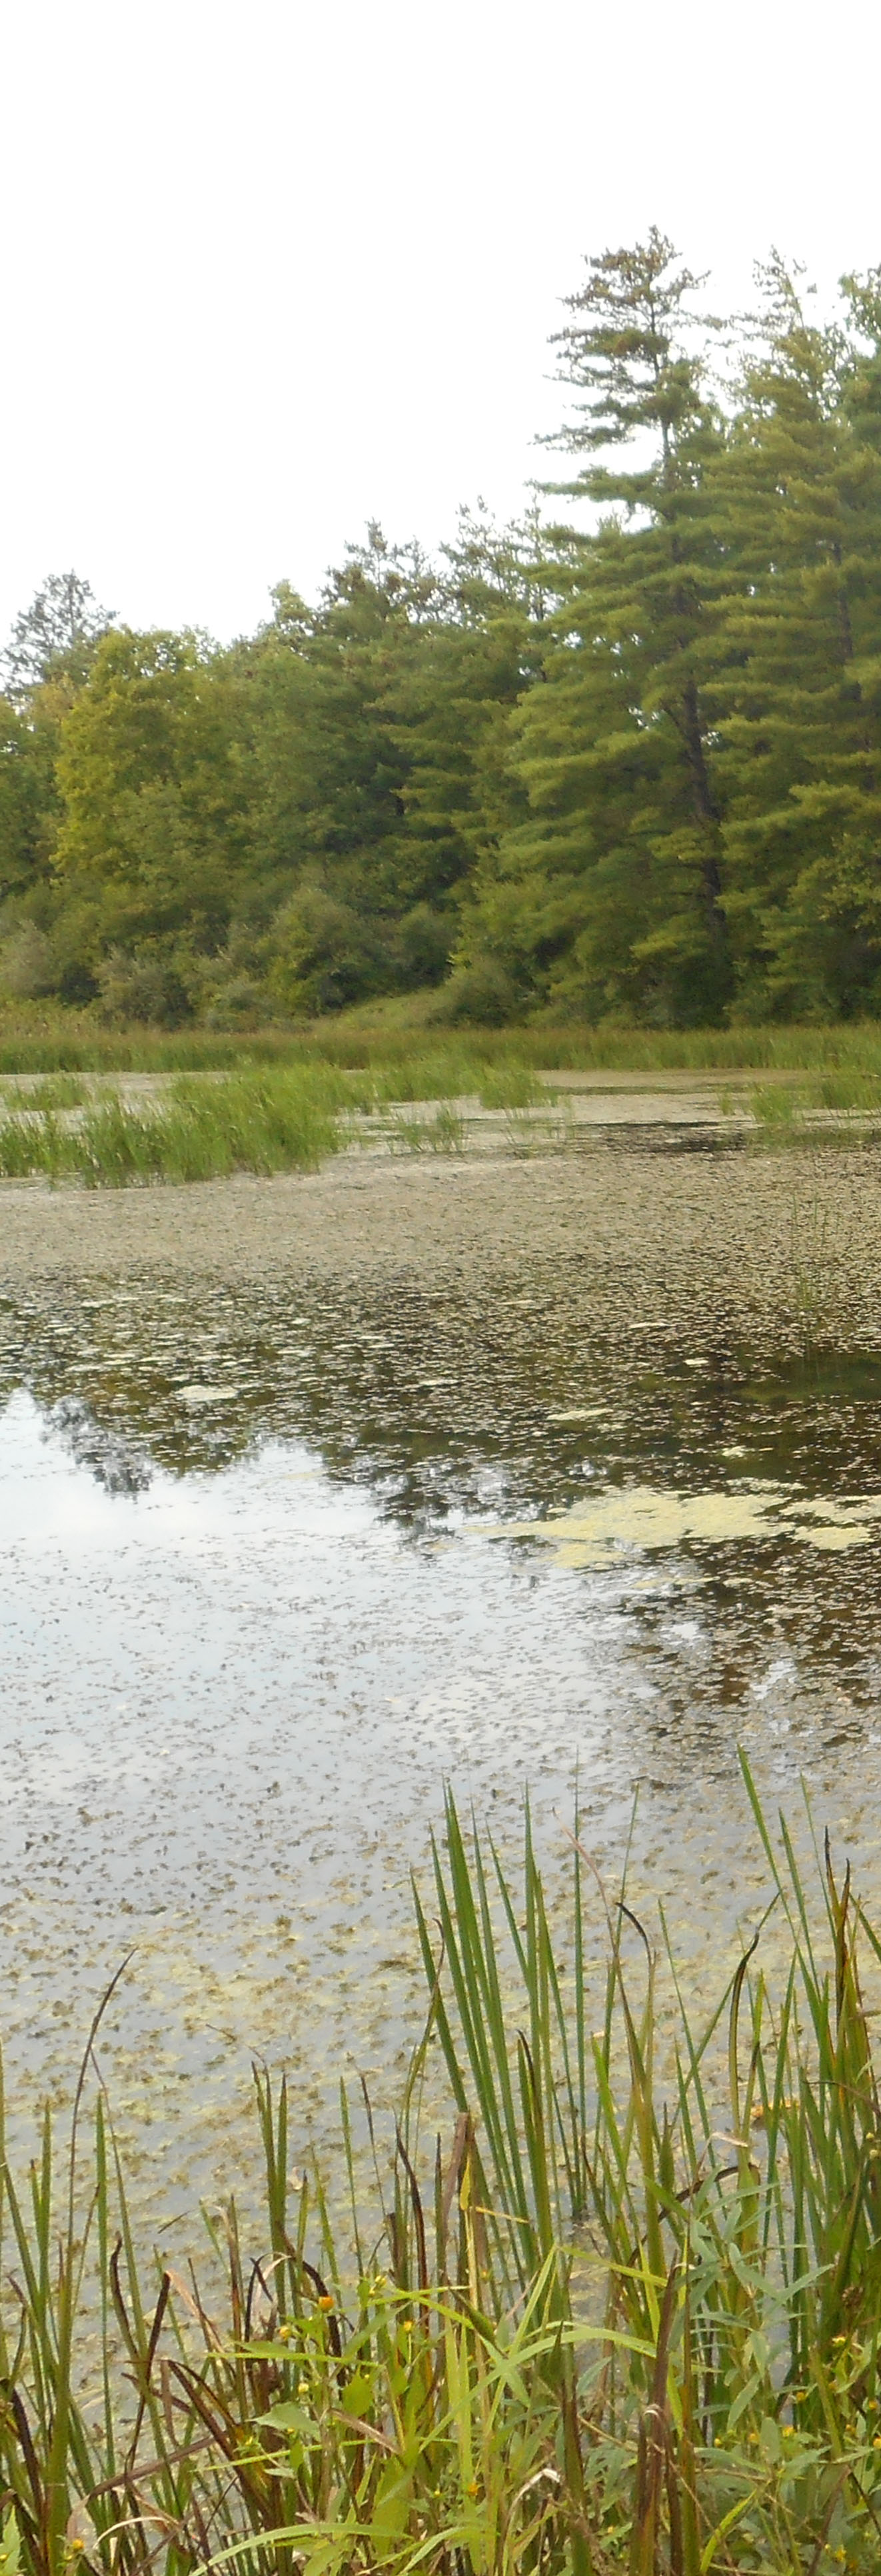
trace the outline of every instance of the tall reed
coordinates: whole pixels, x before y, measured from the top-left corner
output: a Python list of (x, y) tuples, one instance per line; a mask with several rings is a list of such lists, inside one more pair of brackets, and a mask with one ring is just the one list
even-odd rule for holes
[[(120, 2157), (100, 2086), (86, 2143), (85, 2092), (100, 2012), (84, 2056), (66, 2159), (57, 2160), (49, 2117), (25, 2195), (4, 2162), (0, 2453), (3, 2564), (9, 2576), (66, 2576), (79, 2558), (98, 2576), (243, 2564), (259, 2576), (417, 2576), (695, 2576), (877, 2570), (881, 2554), (881, 2435), (879, 2421), (881, 2115), (863, 1978), (881, 1968), (881, 1943), (825, 1850), (820, 1907), (803, 1884), (787, 1824), (775, 1844), (744, 1762), (744, 1777), (787, 1955), (772, 1992), (755, 1941), (698, 2025), (662, 1941), (660, 1958), (621, 1893), (606, 1901), (574, 1827), (568, 1930), (549, 1911), (527, 1818), (522, 1882), (514, 1884), (490, 1838), (465, 1833), (451, 1797), (434, 1855), (432, 1898), (415, 1896), (428, 1996), (381, 2205), (368, 2231), (349, 2100), (340, 2092), (352, 2212), (332, 2222), (319, 2177), (290, 2179), (292, 2100), (262, 2069), (254, 2079), (265, 2176), (260, 2238), (246, 2253), (234, 2200), (207, 2216), (207, 2276), (140, 2264)], [(450, 2123), (424, 2177), (420, 2109), (428, 2056), (439, 2049), (452, 2099)], [(665, 2029), (657, 1995), (661, 1966), (673, 1980), (673, 2028)], [(604, 1944), (598, 2020), (589, 1961)]]
[(173, 1078), (167, 1091), (138, 1100), (112, 1092), (90, 1098), (82, 1110), (62, 1120), (54, 1104), (31, 1109), (27, 1099), (0, 1119), (0, 1177), (21, 1177), (41, 1173), (53, 1180), (77, 1178), (92, 1186), (155, 1180), (186, 1182), (224, 1176), (239, 1169), (266, 1174), (285, 1169), (315, 1169), (340, 1143), (338, 1111), (350, 1093), (345, 1081), (327, 1068), (249, 1069), (234, 1073)]

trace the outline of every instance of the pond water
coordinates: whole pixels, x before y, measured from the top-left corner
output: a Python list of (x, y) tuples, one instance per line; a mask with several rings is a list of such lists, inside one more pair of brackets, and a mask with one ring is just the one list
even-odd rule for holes
[(587, 1840), (611, 1871), (632, 1825), (632, 1886), (665, 1903), (683, 1956), (721, 1962), (761, 1902), (767, 1878), (748, 1825), (735, 1751), (743, 1743), (772, 1798), (797, 1806), (800, 1776), (870, 1897), (881, 1895), (878, 1830), (881, 1352), (735, 1346), (687, 1311), (596, 1319), (576, 1261), (543, 1266), (525, 1259), (518, 1277), (425, 1289), (275, 1279), (260, 1289), (141, 1277), (5, 1298), (0, 1309), (0, 1546), (3, 1566), (2, 1835), (3, 2029), (14, 2155), (25, 2153), (37, 2090), (65, 2098), (95, 1998), (124, 1955), (134, 1953), (101, 2032), (100, 2056), (148, 2222), (159, 2231), (254, 2168), (248, 2066), (255, 2051), (291, 2070), (293, 2153), (334, 2149), (339, 2074), (364, 2070), (377, 2101), (394, 2103), (423, 2004), (412, 1931), (409, 1868), (423, 1869), (447, 1779), (513, 1852), (527, 1784), (551, 1878), (562, 1863), (577, 1785)]

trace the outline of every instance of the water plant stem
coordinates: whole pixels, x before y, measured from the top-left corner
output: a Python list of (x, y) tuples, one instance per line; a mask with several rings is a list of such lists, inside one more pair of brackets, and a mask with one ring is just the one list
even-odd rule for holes
[[(773, 1997), (754, 1942), (698, 2027), (672, 1968), (678, 2011), (662, 2085), (654, 1951), (625, 1898), (606, 1899), (574, 1831), (568, 1980), (560, 1966), (527, 1816), (522, 1883), (513, 1885), (490, 1838), (464, 1832), (452, 1797), (434, 1853), (433, 1907), (415, 1896), (429, 2003), (396, 2133), (389, 2202), (374, 2246), (365, 2238), (348, 2103), (342, 2097), (354, 2223), (354, 2269), (315, 2175), (291, 2189), (289, 2090), (260, 2068), (254, 2081), (265, 2168), (263, 2242), (246, 2258), (234, 2201), (207, 2216), (212, 2290), (159, 2261), (152, 2283), (139, 2267), (122, 2166), (100, 2089), (87, 2176), (79, 2120), (95, 2025), (83, 2060), (63, 2190), (60, 2252), (55, 2253), (55, 2152), (48, 2114), (27, 2210), (4, 2160), (0, 2201), (7, 2237), (0, 2400), (3, 2564), (11, 2576), (66, 2576), (78, 2558), (98, 2575), (235, 2567), (312, 2576), (520, 2576), (671, 2576), (877, 2569), (881, 2536), (880, 2103), (863, 1980), (881, 1966), (881, 1943), (827, 1849), (819, 1856), (821, 1908), (802, 1882), (785, 1820), (775, 1840), (744, 1761), (744, 1777), (774, 1907), (786, 1923), (789, 1957)], [(426, 2052), (440, 2045), (452, 2097), (451, 2135), (436, 2144), (433, 2185), (420, 2181), (419, 2103)], [(605, 2006), (594, 2030), (583, 1960), (600, 1927), (606, 1935)], [(89, 2300), (100, 2321), (100, 2401), (87, 2396)]]

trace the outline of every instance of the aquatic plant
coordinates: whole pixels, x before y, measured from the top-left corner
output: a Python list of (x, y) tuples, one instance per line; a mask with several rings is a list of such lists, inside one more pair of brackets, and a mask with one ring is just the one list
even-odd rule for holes
[(464, 1148), (465, 1129), (463, 1117), (447, 1102), (442, 1102), (432, 1119), (420, 1119), (401, 1112), (393, 1113), (385, 1124), (384, 1134), (394, 1150), (417, 1154), (427, 1151), (437, 1154), (460, 1153)]
[(226, 1075), (176, 1078), (166, 1092), (133, 1101), (113, 1091), (91, 1098), (81, 1113), (62, 1122), (55, 1105), (32, 1110), (27, 1101), (0, 1120), (0, 1176), (21, 1177), (42, 1172), (53, 1180), (75, 1177), (95, 1186), (154, 1180), (181, 1182), (208, 1179), (241, 1170), (269, 1173), (290, 1168), (313, 1169), (338, 1148), (338, 1113), (346, 1088), (328, 1068), (247, 1069)]
[(3, 1094), (5, 1108), (22, 1109), (38, 1113), (48, 1110), (66, 1111), (81, 1107), (89, 1096), (87, 1084), (79, 1074), (62, 1071), (29, 1081), (24, 1091), (7, 1086)]
[(500, 1109), (516, 1112), (553, 1104), (557, 1096), (554, 1090), (538, 1077), (532, 1066), (514, 1057), (508, 1057), (482, 1070), (478, 1094), (485, 1109)]
[(443, 1154), (462, 1152), (464, 1145), (464, 1120), (449, 1103), (445, 1102), (438, 1108), (433, 1119), (426, 1122), (426, 1136), (430, 1151)]
[[(881, 1943), (825, 1849), (820, 1910), (802, 1881), (785, 1821), (778, 1852), (745, 1763), (744, 1776), (788, 1955), (772, 1997), (753, 1941), (699, 2028), (673, 1971), (677, 2014), (668, 2039), (660, 2024), (653, 1948), (625, 1897), (605, 1898), (574, 1826), (568, 1968), (562, 1967), (527, 1821), (522, 1883), (514, 1886), (489, 1838), (464, 1832), (452, 1797), (434, 1854), (432, 1898), (415, 1895), (428, 1995), (427, 2025), (411, 2067), (378, 2235), (367, 2235), (347, 2094), (340, 2095), (351, 2192), (351, 2259), (316, 2177), (289, 2176), (291, 2102), (263, 2069), (255, 2077), (266, 2176), (261, 2241), (246, 2257), (234, 2202), (206, 2216), (210, 2285), (158, 2261), (152, 2281), (139, 2266), (120, 2156), (100, 2088), (89, 2154), (83, 2144), (85, 2087), (103, 2007), (92, 2022), (59, 2177), (48, 2113), (26, 2201), (4, 2162), (0, 2462), (3, 2559), (12, 2576), (66, 2576), (78, 2558), (98, 2575), (245, 2565), (249, 2570), (444, 2576), (641, 2576), (877, 2569), (881, 2531), (880, 2106), (863, 1978), (881, 1965)], [(452, 2097), (451, 2131), (421, 2183), (420, 2104), (427, 2052), (439, 2045)], [(604, 2003), (593, 2029), (586, 1952), (605, 1938)], [(97, 2326), (98, 2388), (87, 2387)]]
[(782, 1136), (788, 1139), (798, 1118), (805, 1108), (803, 1093), (790, 1085), (768, 1084), (756, 1088), (751, 1095), (749, 1105), (753, 1117), (768, 1138), (777, 1141)]
[(833, 1305), (829, 1234), (829, 1208), (821, 1205), (816, 1193), (806, 1206), (793, 1198), (790, 1219), (790, 1260), (794, 1307), (805, 1357), (810, 1357), (825, 1326), (829, 1324)]
[(804, 1144), (809, 1141), (812, 1149), (822, 1144), (865, 1143), (881, 1104), (881, 1077), (875, 1048), (867, 1042), (865, 1063), (858, 1061), (830, 1072), (815, 1073), (798, 1083), (761, 1084), (751, 1092), (748, 1105), (762, 1141), (767, 1145)]
[(367, 1060), (377, 1103), (402, 1104), (414, 1102), (458, 1100), (477, 1097), (483, 1077), (482, 1061), (454, 1041), (428, 1049), (423, 1042), (399, 1061)]
[(855, 1113), (866, 1116), (876, 1113), (881, 1105), (881, 1072), (877, 1066), (870, 1070), (858, 1065), (852, 1067), (846, 1066), (824, 1074), (817, 1085), (818, 1096), (822, 1106), (837, 1113)]
[[(344, 1141), (339, 1118), (392, 1108), (384, 1130), (394, 1147), (445, 1154), (463, 1151), (465, 1122), (454, 1101), (477, 1093), (481, 1072), (452, 1049), (446, 1058), (420, 1057), (401, 1079), (397, 1067), (359, 1075), (318, 1060), (285, 1065), (242, 1065), (237, 1071), (172, 1075), (139, 1094), (104, 1084), (89, 1087), (77, 1076), (60, 1073), (14, 1092), (7, 1086), (0, 1112), (0, 1177), (78, 1178), (92, 1184), (116, 1185), (151, 1180), (182, 1182), (218, 1177), (240, 1169), (261, 1172), (316, 1168)], [(503, 1067), (494, 1088), (499, 1105), (543, 1089), (529, 1073)], [(402, 1103), (434, 1103), (433, 1115), (420, 1120), (405, 1113)]]
[[(440, 1097), (482, 1092), (485, 1073), (512, 1082), (540, 1069), (821, 1074), (820, 1106), (873, 1110), (881, 1083), (881, 1020), (797, 1024), (737, 1024), (715, 1028), (653, 1029), (611, 1021), (594, 1026), (541, 1009), (510, 1028), (469, 1026), (467, 1039), (452, 1037), (430, 1019), (431, 996), (422, 993), (292, 1024), (266, 1022), (234, 1033), (195, 1026), (167, 1031), (151, 1025), (107, 1026), (90, 1013), (45, 1001), (0, 1006), (0, 1075), (104, 1072), (232, 1070), (259, 1065), (330, 1065), (349, 1071), (371, 1071), (387, 1098)], [(486, 1105), (529, 1105), (515, 1096)]]

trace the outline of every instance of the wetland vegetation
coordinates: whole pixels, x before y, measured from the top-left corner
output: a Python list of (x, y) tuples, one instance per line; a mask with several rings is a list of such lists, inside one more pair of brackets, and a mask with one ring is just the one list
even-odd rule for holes
[(258, 1172), (315, 1168), (337, 1149), (339, 1134), (336, 1112), (342, 1087), (328, 1072), (266, 1067), (207, 1076), (173, 1077), (167, 1088), (136, 1099), (124, 1098), (115, 1086), (90, 1094), (82, 1086), (73, 1100), (63, 1077), (45, 1081), (0, 1110), (0, 1177), (7, 1179), (42, 1173), (53, 1181), (76, 1178), (96, 1186), (162, 1180), (181, 1183), (217, 1177), (242, 1169)]
[(160, 1074), (238, 1069), (243, 1065), (308, 1066), (315, 1062), (394, 1083), (394, 1098), (440, 1096), (480, 1090), (483, 1080), (500, 1066), (510, 1080), (543, 1071), (652, 1073), (700, 1071), (821, 1077), (844, 1084), (881, 1081), (881, 1023), (871, 1020), (835, 1023), (749, 1024), (723, 1028), (655, 1029), (617, 1020), (593, 1028), (537, 1013), (528, 1023), (500, 1028), (476, 1025), (452, 1034), (409, 998), (405, 1003), (352, 1008), (295, 1025), (262, 1027), (233, 1035), (195, 1027), (171, 1032), (137, 1021), (109, 1028), (87, 1012), (38, 1004), (0, 1006), (0, 1077), (129, 1073)]
[[(845, 1872), (818, 1849), (816, 1884), (802, 1880), (786, 1819), (772, 1835), (745, 1764), (753, 1824), (782, 1938), (766, 1973), (761, 1925), (724, 1988), (692, 2015), (670, 1957), (671, 2012), (658, 2011), (658, 1959), (622, 1885), (605, 1892), (573, 1821), (566, 1928), (550, 1920), (527, 1820), (523, 1870), (512, 1880), (489, 1837), (464, 1833), (451, 1797), (429, 1887), (414, 1892), (427, 2007), (389, 2157), (369, 2115), (377, 2188), (372, 2213), (351, 2152), (349, 2106), (342, 2090), (351, 2210), (331, 2215), (317, 2171), (290, 2173), (290, 2102), (262, 2068), (254, 2072), (265, 2181), (257, 2236), (242, 2233), (233, 2193), (206, 2213), (206, 2261), (184, 2277), (161, 2255), (142, 2265), (109, 2109), (99, 2083), (90, 2135), (85, 2100), (97, 2067), (101, 2008), (86, 2046), (67, 2153), (58, 2159), (49, 2116), (26, 2200), (3, 2167), (4, 2258), (0, 2429), (6, 2564), (31, 2576), (61, 2576), (78, 2559), (97, 2572), (211, 2567), (464, 2576), (566, 2575), (695, 2576), (874, 2570), (881, 2527), (881, 2335), (878, 2312), (878, 2085), (871, 2032), (881, 1944)], [(441, 2061), (450, 2106), (443, 2135), (427, 2136), (422, 2094), (429, 2053)], [(588, 1985), (597, 1921), (606, 1931), (600, 1995)]]
[[(554, 1105), (554, 1092), (522, 1063), (507, 1058), (484, 1064), (455, 1049), (413, 1059), (406, 1067), (376, 1067), (358, 1076), (323, 1061), (246, 1063), (215, 1072), (157, 1075), (124, 1089), (105, 1078), (99, 1084), (65, 1072), (7, 1085), (0, 1095), (0, 1179), (16, 1179), (41, 1174), (53, 1181), (77, 1179), (93, 1186), (155, 1181), (186, 1183), (246, 1171), (265, 1174), (290, 1170), (314, 1170), (360, 1132), (359, 1121), (369, 1118), (392, 1151), (454, 1153), (463, 1149), (464, 1119), (452, 1102), (466, 1098), (479, 1108), (513, 1113)], [(413, 1104), (431, 1102), (431, 1116), (413, 1115)]]
[[(0, 1180), (80, 1181), (91, 1187), (167, 1182), (182, 1184), (231, 1176), (316, 1170), (344, 1147), (439, 1155), (493, 1149), (515, 1158), (585, 1142), (618, 1114), (612, 1099), (592, 1086), (590, 1072), (569, 1073), (566, 1089), (511, 1050), (486, 1057), (453, 1044), (355, 1070), (318, 1055), (252, 1061), (243, 1055), (230, 1067), (187, 1072), (158, 1070), (118, 1077), (68, 1072), (0, 1077)], [(762, 1084), (714, 1085), (707, 1067), (699, 1069), (697, 1095), (677, 1091), (666, 1069), (667, 1092), (630, 1090), (630, 1119), (636, 1129), (699, 1118), (708, 1142), (741, 1141), (776, 1149), (871, 1143), (881, 1125), (881, 1073), (858, 1067)]]

